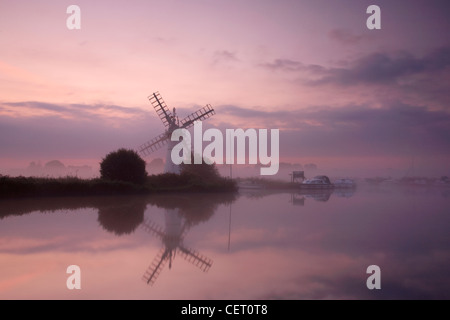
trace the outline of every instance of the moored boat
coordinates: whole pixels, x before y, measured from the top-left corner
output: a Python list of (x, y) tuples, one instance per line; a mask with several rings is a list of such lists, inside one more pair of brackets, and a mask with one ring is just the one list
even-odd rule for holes
[(330, 179), (326, 176), (316, 176), (313, 178), (304, 180), (300, 185), (301, 188), (314, 189), (325, 189), (334, 188), (334, 184), (331, 183)]

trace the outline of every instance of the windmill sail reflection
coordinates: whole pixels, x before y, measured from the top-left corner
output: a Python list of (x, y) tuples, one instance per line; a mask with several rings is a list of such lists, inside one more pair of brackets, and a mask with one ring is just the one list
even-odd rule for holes
[(143, 279), (147, 284), (152, 285), (154, 284), (166, 264), (169, 263), (169, 270), (171, 267), (177, 252), (186, 260), (197, 267), (204, 272), (207, 272), (212, 265), (213, 261), (207, 257), (192, 249), (186, 247), (183, 242), (185, 236), (189, 228), (186, 218), (183, 222), (178, 209), (165, 209), (165, 229), (148, 219), (145, 220), (142, 224), (143, 229), (149, 233), (159, 238), (162, 242), (164, 246), (160, 250), (144, 274)]

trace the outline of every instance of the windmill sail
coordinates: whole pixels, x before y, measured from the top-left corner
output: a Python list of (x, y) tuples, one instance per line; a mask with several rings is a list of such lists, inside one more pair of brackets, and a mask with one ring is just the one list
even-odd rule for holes
[(159, 92), (156, 92), (151, 95), (148, 98), (150, 102), (154, 108), (157, 114), (165, 126), (168, 127), (174, 122), (173, 116), (161, 96)]
[(209, 103), (208, 105), (189, 115), (187, 117), (180, 121), (180, 124), (182, 128), (188, 128), (192, 126), (193, 126), (194, 122), (198, 120), (198, 121), (202, 121), (210, 117), (216, 113)]
[(204, 272), (207, 272), (212, 265), (213, 261), (205, 256), (202, 255), (198, 252), (192, 249), (184, 248), (183, 246), (179, 246), (179, 250), (184, 259), (186, 260), (200, 269)]
[[(181, 121), (179, 123), (174, 110), (174, 114), (172, 114), (158, 91), (147, 97), (166, 128), (166, 132), (161, 134), (149, 141), (141, 145), (137, 148), (137, 152), (142, 156), (146, 156), (166, 145), (169, 141), (173, 131), (178, 128), (189, 128), (193, 125), (195, 121), (201, 121), (207, 119), (216, 113), (210, 104), (189, 115)], [(170, 152), (171, 147), (169, 143), (169, 150)], [(166, 163), (168, 163), (169, 158), (167, 158)], [(167, 156), (171, 155), (168, 151)], [(166, 172), (172, 172), (166, 170), (165, 168)]]
[(162, 248), (151, 264), (146, 271), (143, 276), (143, 280), (147, 282), (147, 284), (153, 285), (156, 280), (161, 272), (167, 261), (170, 254), (170, 251), (164, 248)]
[(144, 156), (146, 156), (159, 149), (168, 143), (169, 139), (167, 133), (163, 133), (154, 138), (138, 147), (138, 153)]
[(165, 234), (162, 227), (157, 225), (155, 222), (146, 219), (142, 224), (141, 223), (143, 229), (149, 233), (157, 236), (162, 239), (164, 238)]
[[(189, 226), (186, 222), (176, 230), (176, 234), (173, 233), (173, 228), (170, 226), (177, 225), (176, 221), (168, 221), (166, 218), (166, 226), (165, 230), (154, 222), (148, 219), (145, 219), (141, 226), (147, 232), (160, 238), (164, 244), (164, 248), (160, 250), (144, 274), (142, 279), (148, 284), (153, 285), (167, 262), (168, 260), (170, 269), (172, 261), (177, 252), (186, 260), (204, 272), (207, 272), (212, 265), (213, 261), (200, 253), (192, 249), (184, 247), (183, 243), (183, 239), (187, 232)], [(171, 214), (168, 218), (180, 218), (179, 214), (172, 216)]]

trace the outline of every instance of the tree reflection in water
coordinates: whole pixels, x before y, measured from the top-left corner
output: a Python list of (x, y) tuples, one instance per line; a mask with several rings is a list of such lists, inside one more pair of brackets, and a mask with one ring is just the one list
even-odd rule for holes
[(135, 231), (136, 228), (143, 222), (144, 214), (147, 204), (144, 198), (140, 197), (120, 197), (118, 198), (112, 198), (108, 205), (98, 207), (98, 221), (104, 229), (117, 235), (129, 234)]
[[(97, 220), (103, 229), (118, 236), (132, 234), (140, 225), (145, 230), (156, 236), (162, 241), (163, 247), (148, 269), (144, 277), (149, 284), (153, 284), (166, 262), (169, 262), (169, 269), (176, 252), (188, 261), (205, 272), (211, 267), (213, 261), (193, 249), (186, 247), (183, 241), (188, 230), (192, 227), (210, 219), (216, 211), (219, 205), (230, 204), (237, 199), (235, 193), (195, 193), (188, 194), (172, 193), (147, 196), (87, 197), (44, 198), (4, 200), (0, 201), (0, 219), (13, 215), (22, 215), (37, 211), (48, 212), (75, 210), (86, 208), (93, 208), (98, 210)], [(149, 219), (144, 220), (144, 215), (148, 206), (153, 207), (163, 208), (165, 212), (165, 226), (159, 226)]]

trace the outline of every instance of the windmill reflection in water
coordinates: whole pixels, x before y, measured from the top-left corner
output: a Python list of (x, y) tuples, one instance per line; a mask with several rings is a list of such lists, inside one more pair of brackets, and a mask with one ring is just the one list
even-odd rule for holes
[(143, 280), (149, 285), (153, 285), (166, 264), (169, 263), (169, 270), (171, 267), (174, 259), (177, 253), (204, 272), (207, 272), (212, 265), (213, 261), (200, 253), (190, 248), (185, 247), (183, 240), (189, 228), (187, 224), (187, 220), (182, 221), (178, 209), (165, 209), (165, 229), (148, 219), (143, 222), (142, 226), (144, 230), (157, 237), (161, 240), (164, 246), (159, 252), (152, 262), (143, 276)]

